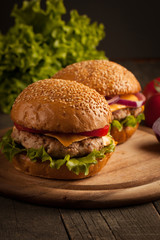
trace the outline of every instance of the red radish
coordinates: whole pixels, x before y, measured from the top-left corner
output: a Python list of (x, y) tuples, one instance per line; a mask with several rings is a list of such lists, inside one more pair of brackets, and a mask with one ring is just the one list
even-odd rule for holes
[(154, 123), (152, 128), (155, 133), (156, 136), (159, 142), (160, 142), (160, 118), (158, 118)]
[(157, 93), (160, 93), (160, 77), (157, 78), (149, 82), (145, 87), (143, 91), (144, 96), (145, 95), (147, 101), (151, 96), (152, 96)]
[(160, 93), (158, 93), (150, 97), (146, 103), (145, 108), (145, 112), (144, 110), (145, 116), (145, 121), (147, 126), (152, 127), (153, 123), (160, 117)]

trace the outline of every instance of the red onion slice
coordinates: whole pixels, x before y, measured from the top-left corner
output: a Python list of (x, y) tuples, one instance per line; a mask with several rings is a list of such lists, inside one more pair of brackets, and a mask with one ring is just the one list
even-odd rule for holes
[(159, 142), (160, 142), (160, 118), (158, 118), (154, 123), (152, 127), (153, 130)]
[(112, 98), (111, 98), (107, 96), (105, 97), (109, 105), (113, 104), (119, 101), (120, 97), (117, 95), (115, 96)]
[(141, 101), (143, 101), (143, 104), (146, 100), (146, 97), (144, 96), (145, 95), (139, 92), (135, 94), (134, 95)]
[(138, 92), (139, 93), (134, 94), (139, 100), (140, 101), (135, 101), (123, 99), (119, 98), (121, 97), (117, 95), (112, 98), (107, 96), (105, 97), (109, 105), (116, 103), (127, 106), (132, 107), (141, 107), (144, 103), (146, 99), (144, 95), (142, 93)]
[(143, 94), (139, 92), (140, 93), (136, 93), (135, 96), (140, 100), (138, 101), (134, 101), (123, 99), (119, 99), (117, 103), (120, 104), (125, 105), (131, 107), (141, 107), (144, 103), (146, 99), (144, 95)]

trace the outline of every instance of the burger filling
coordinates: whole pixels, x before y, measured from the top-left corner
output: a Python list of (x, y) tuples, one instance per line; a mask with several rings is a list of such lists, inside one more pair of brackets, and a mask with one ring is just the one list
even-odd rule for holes
[(145, 119), (144, 116), (142, 107), (138, 108), (131, 108), (121, 109), (116, 111), (112, 113), (112, 120), (111, 127), (115, 127), (120, 131), (125, 127), (129, 126), (134, 127), (143, 120)]
[(128, 116), (132, 115), (133, 116), (136, 118), (137, 118), (137, 116), (143, 112), (142, 107), (138, 107), (140, 108), (127, 108), (118, 110), (113, 112), (112, 115), (112, 121), (115, 120), (121, 121), (122, 120)]
[(13, 140), (17, 143), (22, 145), (23, 146), (28, 149), (31, 148), (38, 149), (42, 146), (44, 147), (46, 151), (51, 157), (58, 158), (63, 158), (68, 154), (72, 157), (81, 157), (87, 155), (93, 151), (94, 149), (98, 151), (102, 149), (104, 145), (103, 137), (94, 137), (85, 139), (81, 141), (74, 142), (66, 148), (60, 141), (55, 138), (50, 137), (43, 135), (31, 133), (24, 131), (20, 131), (16, 128), (14, 126), (11, 136)]
[(142, 93), (138, 93), (136, 97), (136, 95), (127, 94), (129, 95), (123, 95), (119, 97), (117, 95), (117, 100), (115, 96), (114, 98), (116, 101), (117, 102), (112, 102), (112, 98), (110, 101), (111, 103), (110, 105), (112, 113), (112, 120), (111, 127), (115, 127), (120, 131), (125, 127), (129, 126), (134, 127), (143, 120), (144, 120), (144, 116), (143, 112), (144, 108), (143, 103), (144, 105), (145, 98)]
[[(15, 155), (20, 153), (28, 156), (31, 161), (50, 161), (50, 167), (59, 169), (64, 163), (67, 166), (69, 170), (73, 171), (77, 175), (81, 172), (88, 176), (90, 164), (96, 164), (98, 160), (104, 158), (106, 153), (110, 153), (114, 151), (116, 145), (114, 141), (110, 135), (100, 137), (92, 136), (83, 137), (83, 140), (77, 141), (72, 142), (69, 146), (64, 146), (56, 137), (47, 136), (43, 134), (24, 131), (17, 129), (14, 125), (13, 129), (8, 132), (3, 138), (0, 144), (0, 147), (2, 151), (6, 156), (11, 161)], [(79, 139), (78, 135), (76, 139)]]

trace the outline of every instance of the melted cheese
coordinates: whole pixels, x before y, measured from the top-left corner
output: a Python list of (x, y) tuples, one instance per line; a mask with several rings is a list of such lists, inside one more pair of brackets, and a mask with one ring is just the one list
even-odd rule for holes
[[(118, 104), (111, 104), (110, 107), (112, 112), (122, 109), (126, 108), (126, 105)], [(138, 99), (135, 95), (129, 94), (125, 95), (121, 95), (120, 98), (123, 99), (133, 101), (138, 101)]]
[[(54, 134), (46, 133), (45, 135), (47, 136), (56, 138), (60, 142), (66, 147), (67, 147), (73, 143), (74, 142), (82, 141), (83, 140), (89, 138), (89, 136), (83, 136), (72, 134), (66, 134), (58, 133)], [(103, 136), (102, 138), (104, 146), (106, 146), (110, 144), (111, 140), (112, 139), (108, 136)]]
[(117, 104), (111, 104), (110, 107), (112, 112), (117, 111), (117, 110), (126, 108), (126, 106), (125, 105)]
[(74, 142), (82, 141), (83, 140), (87, 138), (89, 138), (89, 136), (83, 136), (72, 134), (66, 134), (58, 133), (54, 134), (46, 133), (48, 134), (44, 134), (47, 136), (56, 138), (60, 142), (66, 147), (67, 147), (73, 143)]
[(139, 100), (136, 96), (131, 94), (126, 94), (128, 95), (121, 95), (120, 98), (122, 99), (134, 101), (138, 101)]
[(143, 104), (142, 106), (141, 109), (142, 107), (142, 112), (143, 112), (145, 107), (144, 106)]
[(102, 138), (104, 146), (108, 146), (111, 142), (111, 137), (109, 136), (103, 136)]

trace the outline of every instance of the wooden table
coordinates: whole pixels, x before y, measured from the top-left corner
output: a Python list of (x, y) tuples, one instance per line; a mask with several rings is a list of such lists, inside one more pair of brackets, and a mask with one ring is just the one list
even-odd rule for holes
[[(103, 239), (140, 240), (160, 240), (160, 201), (151, 202), (146, 204), (121, 208), (103, 209), (99, 205), (99, 209), (77, 209), (79, 210), (73, 209), (54, 208), (43, 206), (39, 206), (14, 200), (4, 197), (0, 197), (0, 239), (5, 240), (32, 240), (37, 239), (41, 240), (52, 239), (56, 240), (75, 239), (77, 240), (82, 239)], [(142, 87), (144, 87), (146, 83), (156, 77), (160, 76), (160, 60), (150, 60), (146, 61), (118, 61), (129, 69), (134, 73), (141, 83)], [(0, 115), (0, 128), (8, 127), (12, 125), (8, 115), (1, 114)]]

